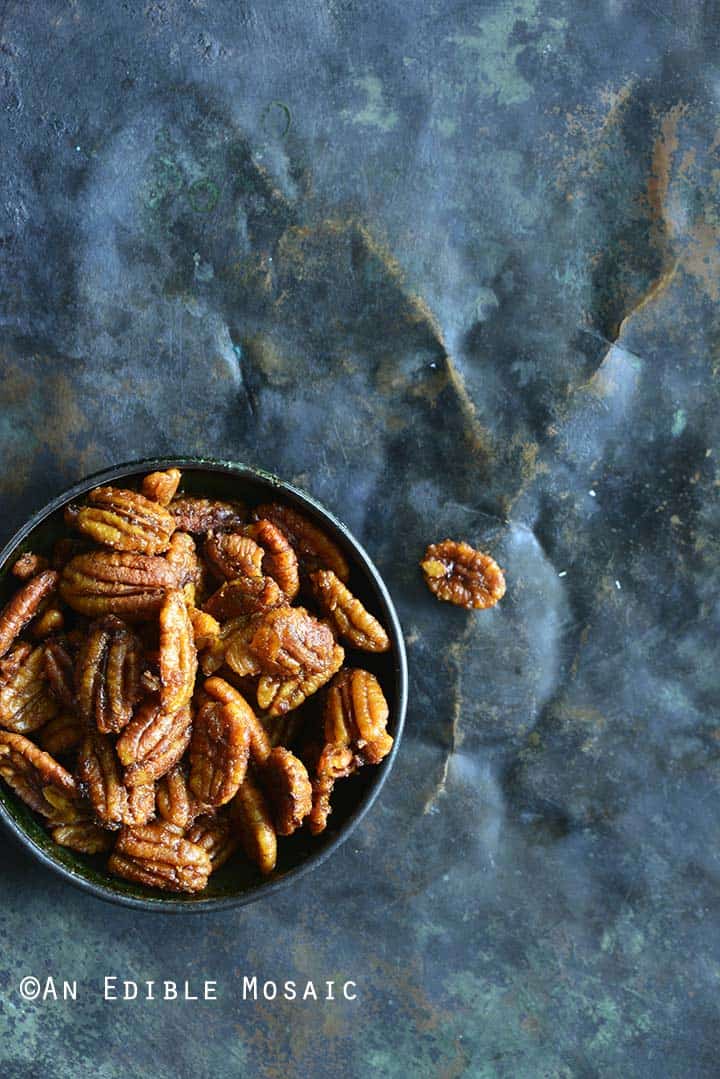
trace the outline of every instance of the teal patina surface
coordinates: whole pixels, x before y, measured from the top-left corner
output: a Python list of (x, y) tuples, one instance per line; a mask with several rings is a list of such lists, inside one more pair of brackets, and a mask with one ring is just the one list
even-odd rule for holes
[[(5, 538), (41, 503), (89, 471), (142, 455), (195, 454), (248, 461), (298, 483), (346, 521), (384, 573), (406, 631), (412, 686), (403, 750), (379, 802), (346, 846), (314, 875), (258, 906), (204, 917), (146, 915), (105, 905), (68, 887), (5, 840), (0, 888), (0, 1073), (9, 1079), (210, 1076), (561, 1079), (623, 1076), (714, 1079), (718, 1072), (720, 770), (717, 655), (720, 224), (719, 13), (715, 2), (522, 0), (488, 3), (309, 0), (306, 4), (153, 0), (8, 3), (0, 6), (0, 490)], [(425, 544), (451, 534), (489, 548), (508, 572), (508, 595), (494, 611), (471, 615), (433, 601), (416, 568)], [(102, 978), (219, 982), (217, 1001), (102, 1001)], [(242, 1001), (242, 975), (277, 981), (357, 981), (357, 1001)], [(78, 980), (78, 1001), (22, 1002), (17, 989), (23, 975)]]

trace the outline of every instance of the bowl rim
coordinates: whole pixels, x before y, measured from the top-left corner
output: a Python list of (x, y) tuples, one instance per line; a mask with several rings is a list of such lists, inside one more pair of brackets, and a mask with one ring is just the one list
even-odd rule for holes
[(300, 488), (261, 468), (243, 462), (196, 456), (139, 458), (95, 471), (64, 490), (31, 515), (0, 551), (0, 573), (20, 545), (46, 519), (70, 501), (97, 486), (146, 472), (172, 468), (223, 473), (268, 484), (280, 494), (289, 493), (301, 503), (307, 504), (339, 531), (373, 583), (384, 608), (383, 614), (392, 644), (395, 682), (395, 726), (393, 747), (387, 757), (373, 769), (373, 781), (360, 803), (334, 838), (319, 850), (275, 880), (263, 880), (241, 895), (182, 900), (171, 895), (143, 898), (115, 893), (111, 888), (90, 880), (74, 870), (55, 861), (10, 815), (4, 804), (0, 801), (0, 821), (13, 837), (41, 863), (77, 887), (104, 901), (140, 910), (179, 914), (207, 913), (247, 905), (285, 889), (325, 862), (350, 836), (374, 804), (396, 760), (404, 728), (408, 691), (407, 657), (402, 629), (395, 607), (383, 579), (364, 548), (344, 523), (316, 499)]

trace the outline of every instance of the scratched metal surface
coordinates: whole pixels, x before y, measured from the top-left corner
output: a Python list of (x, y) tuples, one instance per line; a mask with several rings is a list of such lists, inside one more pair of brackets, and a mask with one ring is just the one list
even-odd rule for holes
[[(9, 3), (0, 8), (0, 341), (3, 534), (67, 483), (103, 465), (145, 454), (196, 453), (250, 461), (303, 485), (349, 523), (385, 573), (407, 631), (412, 687), (406, 738), (392, 781), (350, 844), (315, 875), (264, 905), (201, 919), (144, 917), (72, 891), (4, 841), (0, 879), (0, 1052), (4, 1077), (289, 1076), (477, 1077), (716, 1076), (719, 840), (717, 627), (718, 537), (717, 487), (720, 180), (716, 4), (708, 2), (528, 0), (488, 3), (310, 0), (302, 4), (163, 0)], [(424, 543), (450, 534), (488, 546), (507, 569), (509, 594), (497, 610), (475, 616), (434, 603), (415, 570)], [(102, 977), (218, 979), (221, 999), (209, 1004), (103, 1004), (97, 990)], [(360, 988), (356, 1004), (241, 1003), (236, 992), (243, 972), (270, 979), (353, 978)], [(15, 986), (24, 973), (79, 979), (81, 1001), (22, 1005)]]

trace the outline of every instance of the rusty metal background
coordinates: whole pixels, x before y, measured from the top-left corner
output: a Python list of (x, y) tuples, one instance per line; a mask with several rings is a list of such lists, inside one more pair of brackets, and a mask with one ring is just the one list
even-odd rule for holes
[[(385, 574), (407, 632), (412, 697), (402, 755), (377, 807), (349, 844), (315, 875), (259, 907), (200, 919), (142, 917), (74, 892), (3, 840), (0, 882), (0, 1058), (7, 1079), (143, 1076), (483, 1077), (717, 1077), (719, 743), (717, 667), (720, 143), (717, 3), (706, 0), (563, 0), (292, 2), (10, 0), (0, 6), (0, 489), (5, 533), (66, 484), (101, 466), (145, 454), (204, 454), (250, 461), (304, 486), (348, 522)], [(488, 547), (508, 570), (509, 594), (495, 611), (472, 616), (432, 601), (415, 568), (425, 543), (451, 534)], [(218, 1002), (102, 1002), (105, 977), (219, 981)], [(357, 1002), (242, 1002), (242, 974), (277, 980), (357, 980)], [(25, 974), (79, 979), (79, 1001), (22, 1003), (16, 987)]]

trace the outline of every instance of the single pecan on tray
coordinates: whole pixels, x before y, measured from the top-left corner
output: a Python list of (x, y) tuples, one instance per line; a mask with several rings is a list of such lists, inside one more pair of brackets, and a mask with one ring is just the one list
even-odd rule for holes
[(493, 558), (464, 542), (447, 539), (439, 543), (429, 545), (420, 564), (427, 586), (439, 599), (467, 608), (484, 609), (494, 606), (505, 594), (506, 586), (503, 572)]

